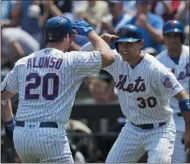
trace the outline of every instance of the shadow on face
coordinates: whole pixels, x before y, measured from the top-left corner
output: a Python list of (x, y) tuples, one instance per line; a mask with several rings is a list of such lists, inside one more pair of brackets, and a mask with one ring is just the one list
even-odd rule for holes
[(181, 33), (165, 33), (164, 36), (164, 41), (165, 45), (169, 48), (177, 48), (177, 47), (182, 45), (181, 37)]
[(145, 14), (150, 11), (152, 6), (150, 2), (148, 3), (149, 2), (145, 3), (140, 3), (136, 4), (137, 11), (140, 13), (144, 13)]

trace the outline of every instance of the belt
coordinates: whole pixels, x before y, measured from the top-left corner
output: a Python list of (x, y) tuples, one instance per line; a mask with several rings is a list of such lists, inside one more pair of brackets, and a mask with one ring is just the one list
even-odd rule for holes
[[(47, 128), (45, 127), (54, 128), (58, 128), (58, 124), (55, 122), (41, 122), (39, 126), (41, 128)], [(23, 121), (16, 121), (16, 126), (24, 127), (25, 126), (25, 122)]]
[(182, 113), (177, 113), (177, 116), (182, 117), (183, 116)]
[(160, 127), (166, 124), (166, 122), (164, 122), (156, 124), (149, 124), (135, 125), (135, 124), (131, 122), (133, 125), (142, 129), (151, 129), (155, 128)]

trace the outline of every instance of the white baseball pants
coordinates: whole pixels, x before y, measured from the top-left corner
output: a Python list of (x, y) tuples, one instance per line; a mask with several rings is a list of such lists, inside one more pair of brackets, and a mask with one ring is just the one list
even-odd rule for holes
[(175, 134), (176, 132), (174, 122), (172, 117), (166, 124), (160, 127), (148, 130), (145, 130), (140, 128), (133, 125), (132, 125), (130, 121), (126, 121), (125, 125), (122, 129), (120, 134), (110, 151), (107, 157), (106, 162), (107, 163), (136, 163), (142, 156), (147, 150), (148, 154), (148, 163), (170, 163), (171, 161), (171, 157), (173, 152), (175, 140)]
[(186, 161), (187, 156), (187, 152), (184, 151), (184, 145), (181, 141), (185, 130), (185, 123), (183, 117), (184, 116), (178, 116), (174, 114), (174, 121), (176, 125), (176, 136), (174, 148), (174, 152), (172, 156), (172, 161), (170, 162), (175, 163), (185, 163)]
[(70, 149), (68, 140), (66, 135), (65, 130), (64, 124), (58, 124), (58, 128), (44, 128), (38, 127), (40, 123), (36, 122), (25, 122), (25, 126), (23, 127), (18, 126), (14, 129), (13, 138), (15, 148), (17, 153), (19, 157), (23, 163), (74, 163), (72, 155)]

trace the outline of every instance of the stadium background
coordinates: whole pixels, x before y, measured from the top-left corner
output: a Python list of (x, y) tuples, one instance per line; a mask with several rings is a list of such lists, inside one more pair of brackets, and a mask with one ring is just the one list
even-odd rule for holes
[[(106, 32), (113, 33), (122, 25), (126, 23), (138, 12), (138, 8), (136, 6), (136, 1), (82, 1), (75, 1), (71, 0), (57, 1), (58, 0), (46, 1), (43, 0), (39, 1), (6, 1), (2, 0), (1, 5), (1, 81), (11, 69), (17, 60), (22, 57), (28, 55), (32, 52), (44, 48), (43, 37), (43, 29), (45, 21), (52, 16), (60, 15), (64, 15), (69, 18), (73, 23), (77, 18), (82, 18), (89, 22), (94, 28), (97, 33), (101, 35)], [(76, 158), (75, 161), (79, 162), (90, 162), (94, 163), (99, 162), (104, 162), (106, 157), (118, 134), (125, 120), (121, 112), (116, 93), (113, 95), (110, 88), (113, 88), (114, 84), (111, 76), (102, 70), (99, 75), (95, 75), (90, 78), (85, 78), (77, 94), (70, 120), (68, 124), (68, 134), (73, 153)], [(186, 38), (185, 44), (189, 46), (189, 5), (188, 1), (176, 0), (167, 1), (159, 0), (152, 0), (151, 5), (150, 12), (159, 17), (157, 28), (161, 28), (164, 22), (171, 19), (177, 19), (184, 25)], [(20, 161), (14, 150), (12, 140), (8, 138), (2, 122), (1, 121), (1, 163), (19, 163)], [(161, 50), (165, 49), (162, 41), (159, 41), (155, 44), (159, 46), (151, 45), (151, 37), (146, 41), (146, 45), (143, 49), (154, 56), (158, 54)], [(87, 38), (80, 36), (75, 37), (70, 50), (79, 50), (81, 46), (88, 42)], [(91, 90), (97, 87), (100, 89), (105, 89), (105, 93), (103, 96), (97, 94), (95, 95), (91, 94)], [(12, 100), (14, 114), (16, 111), (18, 98), (16, 95)], [(144, 23), (151, 24), (151, 20), (146, 20)], [(98, 85), (100, 80), (104, 87)], [(148, 35), (148, 31), (145, 36)], [(115, 47), (111, 45), (113, 49)]]

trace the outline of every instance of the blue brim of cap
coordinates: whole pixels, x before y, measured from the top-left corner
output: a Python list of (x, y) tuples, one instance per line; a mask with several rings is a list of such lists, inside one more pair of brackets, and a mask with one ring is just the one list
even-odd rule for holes
[(117, 40), (116, 43), (121, 42), (136, 42), (141, 40), (142, 39), (132, 38), (121, 38)]
[(180, 33), (184, 33), (182, 31), (176, 28), (174, 29), (165, 30), (163, 33), (173, 33), (171, 32), (178, 33), (176, 32)]

